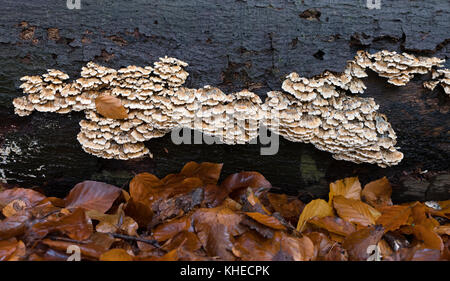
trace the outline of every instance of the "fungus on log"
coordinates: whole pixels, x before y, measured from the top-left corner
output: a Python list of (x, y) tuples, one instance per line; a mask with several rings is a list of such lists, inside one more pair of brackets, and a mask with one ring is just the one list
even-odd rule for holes
[[(70, 77), (61, 71), (51, 69), (41, 76), (25, 76), (20, 79), (25, 82), (20, 86), (27, 95), (13, 100), (16, 114), (24, 117), (34, 111), (65, 113), (72, 111), (85, 111), (86, 120), (80, 122), (81, 130), (77, 138), (86, 152), (103, 158), (124, 160), (138, 158), (150, 154), (143, 142), (163, 135), (176, 128), (189, 128), (216, 137), (225, 144), (245, 144), (257, 137), (260, 123), (291, 141), (311, 143), (318, 149), (332, 153), (335, 159), (363, 163), (372, 163), (385, 167), (398, 164), (404, 155), (396, 149), (396, 134), (384, 115), (377, 112), (379, 107), (372, 98), (362, 98), (351, 94), (363, 94), (366, 87), (361, 79), (367, 76), (365, 69), (370, 68), (381, 76), (388, 78), (388, 82), (398, 86), (404, 85), (417, 73), (423, 74), (442, 64), (443, 60), (382, 51), (371, 55), (363, 51), (358, 51), (354, 59), (348, 62), (344, 73), (337, 74), (327, 71), (318, 76), (310, 78), (301, 77), (296, 73), (289, 74), (281, 86), (285, 92), (271, 91), (264, 103), (257, 95), (247, 90), (227, 95), (217, 88), (206, 86), (200, 89), (189, 89), (182, 86), (189, 74), (183, 69), (188, 64), (174, 58), (163, 57), (151, 67), (130, 66), (116, 70), (101, 66), (91, 62), (81, 69), (81, 77), (70, 83), (64, 81)], [(448, 72), (437, 71), (445, 76), (439, 81), (448, 88)]]
[(432, 73), (432, 80), (424, 82), (424, 87), (430, 90), (434, 90), (435, 87), (439, 85), (443, 88), (444, 92), (448, 95), (450, 95), (450, 70), (448, 69), (440, 69), (434, 70), (433, 68)]

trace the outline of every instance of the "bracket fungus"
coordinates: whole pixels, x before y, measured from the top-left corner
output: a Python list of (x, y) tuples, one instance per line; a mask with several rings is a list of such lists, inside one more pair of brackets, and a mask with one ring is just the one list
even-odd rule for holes
[[(33, 111), (65, 113), (73, 111), (84, 111), (85, 119), (80, 122), (81, 130), (77, 137), (84, 151), (102, 158), (127, 160), (141, 157), (151, 153), (144, 145), (145, 141), (162, 136), (176, 128), (189, 128), (217, 138), (225, 144), (241, 144), (250, 142), (258, 136), (258, 129), (262, 124), (290, 141), (311, 143), (318, 149), (332, 153), (334, 158), (359, 163), (373, 163), (383, 167), (398, 164), (404, 155), (396, 149), (396, 134), (384, 115), (377, 112), (379, 107), (372, 98), (362, 98), (353, 94), (363, 94), (366, 87), (361, 79), (367, 76), (366, 69), (370, 69), (387, 78), (389, 83), (399, 86), (404, 85), (417, 73), (425, 73), (442, 64), (443, 60), (436, 58), (417, 58), (408, 54), (383, 51), (374, 54), (358, 51), (354, 59), (348, 62), (344, 72), (339, 74), (327, 71), (312, 78), (301, 77), (296, 73), (289, 74), (282, 84), (282, 91), (270, 91), (264, 102), (256, 94), (246, 90), (226, 95), (219, 89), (208, 85), (198, 89), (182, 87), (189, 74), (185, 69), (187, 63), (174, 58), (165, 57), (154, 63), (153, 67), (130, 66), (116, 70), (89, 62), (81, 71), (81, 77), (68, 83), (69, 75), (53, 69), (40, 76), (25, 76), (21, 78), (24, 83), (20, 86), (27, 95), (13, 99), (15, 113), (21, 116), (30, 115)], [(448, 92), (448, 70), (437, 70), (435, 77)]]
[(430, 90), (434, 90), (436, 86), (440, 85), (443, 89), (446, 94), (450, 96), (450, 69), (440, 69), (434, 70), (433, 68), (432, 73), (432, 80), (424, 82), (424, 87)]

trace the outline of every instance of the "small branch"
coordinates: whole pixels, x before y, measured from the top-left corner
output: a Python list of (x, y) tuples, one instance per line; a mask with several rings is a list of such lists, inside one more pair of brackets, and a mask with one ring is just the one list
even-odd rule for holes
[(149, 244), (157, 248), (160, 248), (160, 246), (157, 240), (151, 240), (139, 237), (137, 237), (126, 235), (114, 233), (107, 233), (109, 234), (115, 238), (118, 238), (128, 240), (137, 241)]
[(72, 239), (64, 237), (52, 236), (47, 236), (47, 238), (49, 238), (51, 240), (57, 241), (61, 241), (68, 242), (76, 244), (86, 244), (89, 242), (85, 241), (79, 241)]

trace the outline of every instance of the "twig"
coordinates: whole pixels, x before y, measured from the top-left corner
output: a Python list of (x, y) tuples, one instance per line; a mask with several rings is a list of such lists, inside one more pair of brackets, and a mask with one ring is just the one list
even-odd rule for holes
[(85, 241), (79, 241), (72, 239), (64, 237), (52, 236), (47, 236), (47, 238), (48, 238), (55, 241), (61, 241), (68, 242), (76, 244), (86, 244), (89, 242)]
[(139, 237), (132, 236), (115, 233), (107, 233), (109, 234), (115, 238), (125, 239), (128, 240), (137, 241), (149, 244), (157, 248), (160, 248), (160, 246), (157, 240), (151, 240)]

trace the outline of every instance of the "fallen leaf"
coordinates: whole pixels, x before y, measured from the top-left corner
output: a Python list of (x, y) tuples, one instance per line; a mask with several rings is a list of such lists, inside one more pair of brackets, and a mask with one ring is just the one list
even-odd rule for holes
[(268, 227), (279, 230), (286, 230), (286, 228), (279, 220), (272, 216), (255, 212), (246, 212), (245, 214), (253, 219), (258, 222)]
[(327, 202), (322, 199), (317, 199), (308, 203), (303, 210), (299, 218), (297, 226), (297, 231), (302, 232), (305, 225), (307, 221), (314, 217), (319, 217), (332, 216), (333, 214), (333, 210)]
[(104, 96), (100, 96), (95, 99), (96, 111), (101, 115), (106, 118), (117, 119), (125, 119), (129, 116), (128, 115), (126, 108), (122, 105), (122, 103), (120, 99), (109, 95), (102, 95)]
[(269, 189), (273, 186), (266, 180), (264, 176), (257, 172), (239, 172), (241, 173), (236, 173), (229, 176), (222, 182), (220, 186), (226, 189), (231, 198), (234, 199), (239, 198), (243, 191), (245, 191), (248, 187), (257, 189), (258, 188), (265, 188)]
[(32, 216), (31, 212), (22, 211), (1, 221), (0, 222), (0, 239), (7, 239), (15, 236), (19, 236), (23, 234), (27, 229), (29, 222), (29, 221), (32, 217)]
[(238, 214), (227, 208), (221, 207), (220, 206), (215, 208), (202, 208), (195, 211), (193, 215), (193, 225), (198, 237), (209, 256), (218, 256), (225, 260), (234, 260), (231, 251), (233, 246), (232, 241), (232, 237), (242, 234), (244, 232), (244, 228), (239, 224), (242, 220), (242, 215)]
[(354, 225), (340, 218), (332, 216), (328, 216), (324, 217), (320, 217), (322, 218), (316, 217), (313, 218), (308, 222), (318, 227), (323, 228), (332, 233), (334, 233), (342, 236), (346, 236), (356, 231), (356, 229)]
[(384, 206), (392, 206), (391, 196), (392, 192), (392, 188), (387, 178), (383, 177), (381, 179), (368, 183), (364, 188), (361, 193), (363, 200), (372, 206), (376, 208)]
[(435, 232), (440, 235), (449, 235), (450, 237), (450, 225), (446, 224), (448, 225), (436, 226), (434, 229)]
[(329, 202), (330, 206), (332, 204), (334, 196), (339, 196), (339, 195), (344, 197), (350, 199), (360, 200), (361, 190), (361, 185), (357, 177), (351, 177), (340, 180), (338, 180), (332, 183), (330, 183)]
[(45, 237), (49, 233), (57, 231), (62, 233), (68, 236), (72, 239), (79, 241), (85, 240), (89, 238), (93, 232), (93, 227), (91, 222), (85, 214), (84, 210), (78, 207), (71, 215), (67, 215), (56, 221), (48, 221), (34, 224), (32, 227), (32, 231), (34, 235), (41, 238)]
[(335, 209), (340, 217), (347, 221), (363, 226), (367, 226), (375, 223), (377, 219), (381, 214), (380, 212), (368, 205), (358, 200), (348, 199), (342, 196), (335, 196), (333, 199), (333, 204)]
[(72, 209), (77, 208), (81, 208), (89, 210), (96, 210), (100, 212), (105, 212), (111, 207), (113, 203), (121, 193), (121, 189), (115, 186), (100, 182), (92, 181), (85, 181), (78, 184), (70, 191), (69, 195), (65, 198), (66, 204), (65, 208)]
[(23, 242), (22, 241), (18, 241), (14, 238), (10, 238), (10, 239), (0, 241), (0, 261), (7, 261), (18, 260), (18, 257), (23, 256), (25, 253), (25, 246)]
[(127, 253), (124, 249), (112, 249), (102, 254), (99, 259), (101, 261), (133, 261), (133, 257)]
[(14, 188), (10, 189), (7, 189), (3, 191), (0, 192), (0, 209), (2, 209), (11, 202), (17, 200), (19, 200), (25, 203), (27, 207), (32, 207), (36, 205), (41, 201), (45, 199), (46, 197), (40, 193), (35, 191), (31, 189), (19, 188)]
[(191, 177), (197, 177), (201, 179), (205, 184), (217, 184), (221, 171), (223, 164), (219, 164), (207, 162), (200, 163), (192, 162), (188, 162), (183, 168), (179, 174), (182, 175), (186, 177), (186, 178)]
[(2, 212), (5, 217), (9, 217), (14, 215), (19, 211), (23, 210), (23, 209), (27, 208), (27, 204), (23, 201), (19, 199), (16, 199), (12, 201), (2, 209)]
[(417, 225), (413, 226), (413, 233), (418, 240), (423, 242), (425, 247), (425, 248), (438, 250), (441, 251), (443, 250), (443, 242), (441, 237), (433, 231), (422, 225)]
[(289, 196), (284, 194), (267, 193), (267, 198), (274, 212), (278, 212), (282, 217), (288, 221), (293, 224), (297, 223), (299, 217), (305, 206), (305, 204), (297, 198), (293, 196)]
[(380, 207), (381, 214), (375, 222), (384, 226), (385, 232), (397, 230), (400, 226), (408, 224), (408, 221), (410, 217), (412, 206), (393, 205), (395, 206), (388, 206)]
[(165, 241), (172, 237), (173, 237), (180, 232), (189, 230), (191, 226), (191, 217), (189, 216), (179, 218), (170, 220), (164, 223), (157, 226), (153, 232), (153, 237), (159, 242)]
[(370, 226), (357, 231), (353, 233), (346, 237), (344, 243), (343, 241), (343, 246), (346, 250), (349, 256), (349, 260), (360, 261), (367, 261), (372, 251), (369, 247), (373, 247), (373, 251), (384, 234), (383, 226), (377, 225), (375, 226)]

